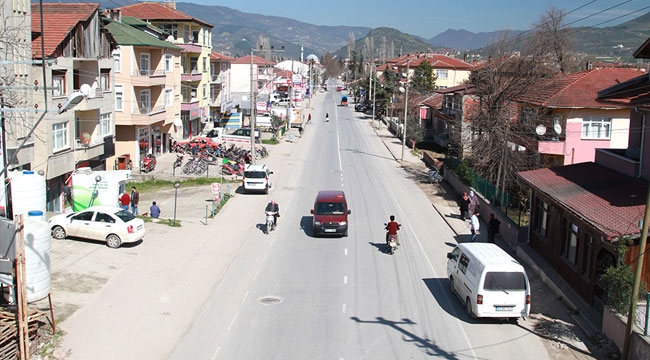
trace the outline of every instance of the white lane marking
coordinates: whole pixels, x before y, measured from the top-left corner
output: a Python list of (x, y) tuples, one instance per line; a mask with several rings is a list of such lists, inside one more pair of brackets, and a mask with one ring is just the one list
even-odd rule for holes
[(342, 313), (345, 314), (346, 312), (346, 304), (342, 304)]
[(228, 326), (227, 330), (230, 331), (235, 322), (237, 318), (238, 314), (235, 314), (235, 315), (231, 321), (229, 326)]
[(251, 291), (247, 291), (244, 296), (242, 300), (242, 303), (244, 303), (248, 296), (250, 292)]
[(255, 274), (253, 278), (253, 280), (254, 282), (259, 274), (259, 269)]
[(268, 253), (265, 253), (264, 258), (263, 256), (262, 262), (264, 262), (266, 260)]
[(220, 351), (221, 347), (218, 347), (213, 355), (211, 359), (214, 360)]
[(340, 146), (340, 141), (338, 127), (337, 128), (336, 136), (337, 138), (337, 149), (339, 164), (339, 171), (342, 171), (341, 151)]
[(274, 239), (272, 238), (270, 242), (270, 245), (273, 245)]
[(346, 255), (348, 255), (348, 250), (346, 247), (344, 250), (344, 255), (348, 256)]
[(348, 280), (348, 277), (346, 276), (344, 276), (343, 283), (346, 284), (347, 284)]

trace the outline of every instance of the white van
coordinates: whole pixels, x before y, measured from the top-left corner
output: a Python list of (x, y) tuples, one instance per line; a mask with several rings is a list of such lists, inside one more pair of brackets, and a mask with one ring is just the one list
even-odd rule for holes
[(529, 281), (523, 266), (497, 245), (490, 243), (461, 243), (452, 252), (447, 254), (447, 275), (450, 281), (450, 288), (465, 305), (467, 313), (472, 317), (515, 318), (521, 317), (525, 319), (530, 313), (531, 291)]

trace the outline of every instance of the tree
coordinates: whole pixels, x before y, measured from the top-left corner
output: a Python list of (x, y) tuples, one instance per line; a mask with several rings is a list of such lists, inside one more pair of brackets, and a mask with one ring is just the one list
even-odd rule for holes
[(410, 91), (412, 91), (416, 94), (427, 94), (432, 92), (435, 88), (435, 82), (436, 78), (433, 72), (433, 69), (430, 63), (425, 59), (414, 69), (414, 73), (410, 81)]
[(340, 62), (331, 53), (327, 52), (322, 56), (321, 63), (325, 69), (324, 76), (325, 79), (333, 77), (338, 77), (341, 73), (343, 68), (341, 66)]

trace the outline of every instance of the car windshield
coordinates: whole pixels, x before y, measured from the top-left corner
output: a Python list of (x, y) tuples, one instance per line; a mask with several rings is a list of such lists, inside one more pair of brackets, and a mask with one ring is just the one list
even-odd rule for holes
[(247, 178), (261, 179), (266, 177), (266, 173), (262, 171), (245, 171), (244, 176)]
[(337, 202), (320, 202), (317, 206), (315, 213), (319, 215), (340, 215), (345, 213), (345, 207), (343, 203)]
[(526, 284), (525, 280), (524, 273), (520, 272), (488, 272), (485, 277), (484, 288), (486, 290), (494, 290), (498, 291), (507, 290), (526, 290)]
[(135, 217), (132, 213), (126, 210), (120, 210), (115, 213), (115, 216), (121, 219), (122, 221), (127, 222), (128, 222), (134, 219)]

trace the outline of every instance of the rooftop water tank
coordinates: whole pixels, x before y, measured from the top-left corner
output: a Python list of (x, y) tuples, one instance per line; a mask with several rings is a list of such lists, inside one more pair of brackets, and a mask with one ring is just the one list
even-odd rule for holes
[(14, 216), (20, 214), (27, 215), (29, 211), (40, 211), (44, 213), (46, 210), (46, 182), (44, 176), (37, 174), (32, 171), (11, 171), (9, 175), (11, 187), (11, 199)]

